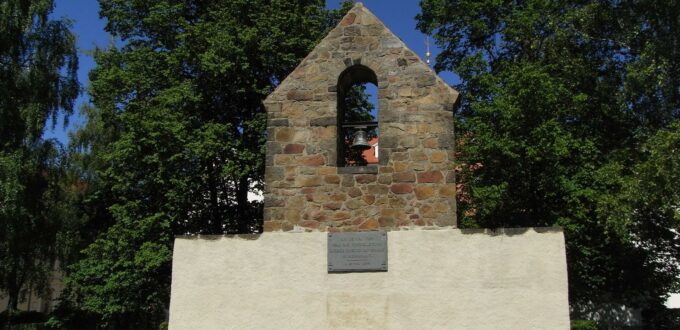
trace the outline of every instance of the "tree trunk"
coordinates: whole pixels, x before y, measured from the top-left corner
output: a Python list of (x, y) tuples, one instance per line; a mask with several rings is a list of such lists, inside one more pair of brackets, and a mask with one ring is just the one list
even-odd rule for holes
[(17, 267), (18, 263), (17, 258), (12, 258), (13, 266), (9, 266), (14, 268), (14, 270), (10, 271), (5, 278), (5, 281), (8, 298), (7, 309), (9, 315), (18, 309), (19, 297), (21, 286), (17, 273)]
[(223, 234), (224, 230), (222, 226), (223, 220), (221, 216), (219, 203), (218, 192), (218, 186), (217, 177), (215, 174), (216, 169), (214, 164), (209, 165), (209, 180), (210, 206), (211, 210), (210, 214), (212, 231), (215, 235)]
[(251, 225), (255, 219), (251, 219), (252, 215), (252, 212), (250, 212), (250, 205), (248, 201), (247, 196), (249, 189), (248, 179), (245, 177), (241, 177), (237, 185), (237, 192), (236, 196), (237, 202), (237, 213), (238, 229), (239, 233), (252, 233)]

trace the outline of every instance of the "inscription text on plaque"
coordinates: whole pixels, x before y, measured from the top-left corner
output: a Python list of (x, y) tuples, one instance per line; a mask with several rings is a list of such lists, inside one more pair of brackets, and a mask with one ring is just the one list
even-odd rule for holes
[(352, 232), (328, 233), (328, 259), (328, 273), (351, 272), (387, 271), (387, 232), (382, 232), (375, 231), (371, 232)]

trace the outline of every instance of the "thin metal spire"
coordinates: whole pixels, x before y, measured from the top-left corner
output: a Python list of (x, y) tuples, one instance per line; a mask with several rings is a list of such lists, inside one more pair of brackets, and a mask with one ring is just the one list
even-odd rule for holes
[(425, 40), (426, 46), (426, 61), (427, 65), (430, 65), (430, 59), (431, 55), (429, 45), (429, 36), (426, 36), (426, 42)]

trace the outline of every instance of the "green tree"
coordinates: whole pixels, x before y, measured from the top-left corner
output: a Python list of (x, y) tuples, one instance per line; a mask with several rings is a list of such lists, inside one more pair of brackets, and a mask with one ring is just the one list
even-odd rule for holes
[(0, 289), (9, 297), (8, 308), (13, 313), (29, 287), (34, 291), (41, 292), (45, 290), (47, 277), (53, 269), (57, 253), (57, 237), (61, 227), (60, 206), (61, 187), (60, 180), (63, 174), (63, 151), (54, 141), (45, 141), (41, 139), (46, 123), (50, 118), (53, 126), (60, 111), (64, 112), (67, 119), (73, 108), (73, 102), (79, 91), (76, 70), (78, 64), (74, 36), (69, 29), (69, 21), (49, 19), (48, 15), (53, 10), (53, 1), (46, 0), (24, 1), (7, 0), (0, 3), (0, 273)]
[(655, 169), (660, 154), (649, 151), (662, 149), (676, 156), (679, 146), (661, 142), (680, 116), (680, 49), (672, 46), (680, 43), (680, 3), (676, 1), (465, 1), (424, 0), (421, 4), (423, 12), (418, 17), (420, 30), (433, 36), (444, 51), (437, 57), (436, 70), (452, 70), (460, 75), (463, 100), (456, 114), (457, 134), (463, 138), (459, 147), (461, 168), (474, 163), (474, 171), (465, 170), (460, 177), (470, 198), (458, 204), (461, 225), (470, 227), (531, 226), (563, 225), (566, 234), (571, 304), (576, 308), (593, 303), (617, 302), (639, 307), (658, 306), (678, 278), (678, 190), (656, 190), (656, 183), (679, 184), (667, 167)]
[(107, 19), (107, 31), (120, 40), (122, 46), (94, 51), (97, 67), (90, 73), (92, 108), (86, 108), (87, 125), (74, 135), (73, 146), (80, 177), (91, 185), (89, 195), (82, 202), (83, 209), (91, 210), (90, 223), (107, 223), (104, 227), (94, 226), (100, 234), (84, 251), (82, 259), (73, 264), (67, 279), (70, 299), (77, 307), (101, 315), (104, 321), (116, 327), (153, 327), (164, 319), (169, 299), (171, 255), (174, 235), (248, 233), (261, 231), (261, 204), (247, 201), (247, 192), (262, 185), (266, 118), (262, 101), (295, 67), (339, 17), (339, 13), (325, 11), (323, 1), (245, 1), (156, 1), (101, 0), (101, 16)]

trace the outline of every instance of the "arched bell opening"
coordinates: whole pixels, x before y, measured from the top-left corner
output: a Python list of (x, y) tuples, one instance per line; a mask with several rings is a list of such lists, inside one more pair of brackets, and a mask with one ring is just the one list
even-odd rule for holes
[(339, 78), (337, 88), (338, 106), (338, 167), (353, 167), (373, 165), (377, 165), (379, 161), (379, 137), (378, 114), (378, 82), (376, 74), (366, 66), (360, 65), (354, 65), (344, 70)]

